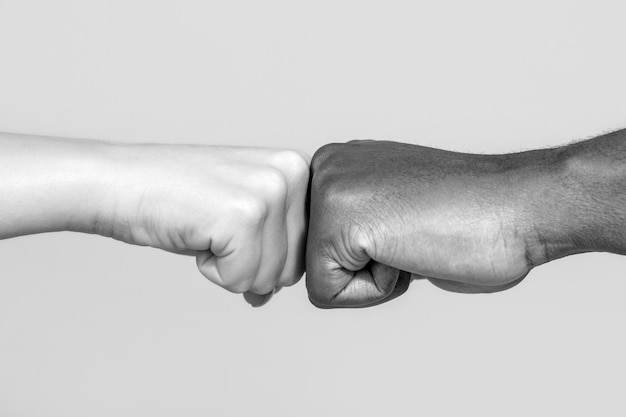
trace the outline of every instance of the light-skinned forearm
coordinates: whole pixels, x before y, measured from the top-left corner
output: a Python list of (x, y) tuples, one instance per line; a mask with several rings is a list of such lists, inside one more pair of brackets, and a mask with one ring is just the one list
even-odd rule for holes
[(127, 144), (7, 134), (0, 134), (0, 239), (29, 234), (66, 230), (98, 234), (133, 244), (153, 247), (176, 253), (195, 256), (200, 272), (213, 282), (233, 292), (248, 292), (253, 305), (260, 301), (250, 294), (264, 295), (272, 293), (275, 288), (291, 285), (299, 279), (304, 269), (304, 242), (307, 224), (305, 201), (309, 172), (308, 156), (294, 150), (171, 144)]
[(0, 133), (0, 239), (30, 234), (66, 230), (96, 233), (105, 216), (111, 171), (107, 158), (108, 150), (113, 145), (103, 142)]

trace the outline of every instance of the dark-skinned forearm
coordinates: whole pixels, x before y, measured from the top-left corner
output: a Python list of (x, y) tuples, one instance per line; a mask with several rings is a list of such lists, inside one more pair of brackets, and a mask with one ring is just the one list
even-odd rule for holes
[(535, 253), (544, 252), (537, 256), (536, 263), (541, 263), (576, 253), (587, 252), (606, 252), (626, 254), (626, 130), (621, 130), (591, 139), (558, 148), (536, 151), (539, 162), (550, 175), (551, 180), (544, 183), (538, 182), (532, 205), (535, 212), (536, 248)]

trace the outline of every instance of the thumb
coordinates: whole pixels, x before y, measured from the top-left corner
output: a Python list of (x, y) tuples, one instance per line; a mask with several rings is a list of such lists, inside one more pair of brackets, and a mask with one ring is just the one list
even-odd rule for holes
[(253, 307), (260, 307), (264, 305), (271, 300), (274, 295), (280, 291), (281, 287), (276, 287), (272, 292), (265, 294), (258, 294), (248, 291), (243, 294), (245, 301)]
[(248, 291), (243, 293), (243, 298), (244, 296), (245, 301), (253, 307), (260, 307), (266, 304), (273, 296), (274, 292), (272, 292), (265, 294), (258, 294)]

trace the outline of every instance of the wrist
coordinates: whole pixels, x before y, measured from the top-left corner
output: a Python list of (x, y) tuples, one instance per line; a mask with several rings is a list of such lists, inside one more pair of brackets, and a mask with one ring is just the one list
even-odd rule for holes
[(95, 186), (96, 192), (93, 200), (98, 202), (85, 226), (88, 233), (93, 233), (130, 243), (137, 243), (133, 237), (141, 227), (142, 210), (151, 203), (144, 200), (149, 193), (149, 188), (159, 182), (158, 175), (159, 165), (151, 154), (150, 149), (161, 147), (166, 145), (154, 145), (111, 143), (107, 143), (102, 145), (98, 154), (99, 176)]
[(516, 230), (525, 242), (527, 262), (532, 267), (566, 256), (584, 251), (576, 240), (577, 230), (577, 220), (579, 216), (576, 211), (575, 201), (567, 185), (568, 171), (568, 162), (561, 149), (544, 149), (499, 156), (507, 168), (503, 172), (505, 186), (502, 192), (509, 202)]
[(568, 228), (572, 242), (577, 252), (606, 252), (626, 254), (626, 183), (626, 164), (623, 159), (626, 149), (626, 140), (622, 137), (624, 132), (617, 132), (589, 141), (578, 143), (561, 148), (561, 152), (564, 166), (561, 182), (566, 190), (565, 201), (567, 209), (565, 223)]
[(521, 153), (519, 168), (512, 171), (525, 184), (519, 196), (523, 206), (522, 222), (527, 233), (527, 245), (528, 257), (533, 266), (574, 254), (593, 251), (624, 252), (623, 242), (613, 236), (623, 234), (624, 224), (621, 205), (607, 204), (606, 202), (615, 200), (616, 184), (624, 175), (601, 160), (577, 151), (570, 146)]
[(0, 134), (0, 195), (4, 195), (0, 228), (0, 238), (64, 230), (72, 231), (93, 232), (101, 223), (101, 215), (108, 190), (106, 171), (103, 155), (109, 145), (103, 142), (9, 134)]
[[(173, 240), (170, 227), (180, 216), (183, 211), (185, 220), (194, 215), (196, 208), (201, 207), (210, 218), (209, 209), (215, 206), (205, 200), (211, 195), (210, 185), (205, 184), (205, 177), (196, 173), (191, 167), (202, 166), (201, 174), (206, 174), (205, 169), (215, 164), (206, 152), (201, 152), (204, 147), (160, 144), (111, 144), (103, 154), (105, 180), (101, 183), (108, 188), (101, 195), (101, 207), (98, 213), (97, 229), (96, 233), (128, 243), (158, 247), (171, 246), (165, 243), (185, 236), (176, 236)], [(198, 188), (207, 194), (198, 193)]]
[(67, 197), (75, 203), (64, 205), (68, 211), (62, 216), (68, 220), (64, 230), (96, 234), (111, 237), (120, 195), (117, 178), (124, 173), (116, 155), (125, 145), (109, 142), (82, 140), (74, 143), (71, 150), (67, 150), (68, 165), (74, 179), (69, 185)]

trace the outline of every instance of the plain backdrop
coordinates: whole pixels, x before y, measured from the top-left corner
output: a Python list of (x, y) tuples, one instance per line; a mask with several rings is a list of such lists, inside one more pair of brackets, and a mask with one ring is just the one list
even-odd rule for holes
[[(255, 309), (201, 277), (193, 259), (90, 235), (59, 233), (0, 241), (0, 416), (398, 416), (624, 415), (626, 259), (611, 254), (589, 254), (566, 258), (537, 268), (515, 289), (494, 295), (463, 295), (444, 292), (425, 282), (414, 282), (407, 294), (391, 303), (364, 310), (318, 310), (308, 303), (304, 282), (282, 291), (266, 307)], [(311, 154), (324, 143), (361, 138), (395, 140), (467, 152), (505, 152), (558, 145), (624, 126), (626, 118), (625, 2), (579, 1), (378, 1), (56, 1), (0, 0), (0, 131), (140, 142), (196, 143), (299, 148)]]

